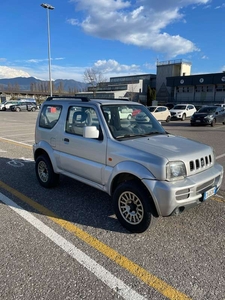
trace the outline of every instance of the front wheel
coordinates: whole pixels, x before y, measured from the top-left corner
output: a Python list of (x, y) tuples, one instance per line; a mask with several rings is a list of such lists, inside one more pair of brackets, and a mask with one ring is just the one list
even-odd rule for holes
[(114, 210), (118, 220), (122, 225), (124, 227), (128, 230), (135, 233), (140, 233), (146, 231), (149, 227), (153, 225), (155, 218), (152, 213), (151, 204), (151, 199), (147, 192), (146, 192), (142, 186), (135, 181), (129, 181), (120, 184), (116, 189), (113, 195), (113, 204)]
[(182, 117), (182, 121), (185, 121), (186, 117), (186, 114), (183, 114)]
[(214, 118), (211, 123), (211, 127), (214, 127), (216, 122), (216, 120)]
[(169, 115), (166, 120), (167, 123), (169, 123), (171, 118)]
[(18, 106), (16, 109), (17, 112), (20, 112), (21, 110)]
[(59, 181), (59, 174), (56, 174), (53, 169), (51, 162), (47, 155), (41, 155), (36, 159), (35, 166), (36, 175), (39, 182), (41, 186), (46, 187), (44, 188), (49, 188), (53, 187), (57, 185)]

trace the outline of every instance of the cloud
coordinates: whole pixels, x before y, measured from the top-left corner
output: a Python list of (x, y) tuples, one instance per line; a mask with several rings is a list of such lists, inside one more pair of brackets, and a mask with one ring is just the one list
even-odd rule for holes
[(14, 68), (12, 68), (5, 66), (0, 66), (0, 78), (7, 78), (24, 77), (30, 77), (29, 73), (26, 72), (22, 70)]
[[(138, 74), (143, 73), (143, 68), (146, 69), (146, 74), (149, 70), (149, 66), (145, 65), (141, 66), (133, 64), (129, 65), (122, 64), (112, 59), (107, 60), (98, 60), (91, 66), (76, 67), (67, 65), (65, 66), (59, 66), (53, 63), (51, 66), (52, 80), (61, 79), (72, 79), (83, 82), (84, 80), (84, 73), (86, 69), (90, 67), (95, 69), (103, 73), (107, 77), (124, 76), (134, 74)], [(49, 74), (48, 65), (46, 64), (44, 65), (33, 65), (29, 67), (12, 67), (0, 66), (0, 78), (28, 77), (32, 76), (44, 80), (49, 80)], [(154, 73), (155, 71), (155, 65), (154, 67)]]
[(225, 8), (225, 3), (224, 3), (221, 5), (214, 8), (217, 9)]
[(165, 54), (166, 58), (171, 58), (193, 52), (200, 51), (196, 45), (191, 41), (179, 35), (171, 35), (166, 31), (166, 27), (172, 23), (177, 22), (186, 22), (182, 13), (185, 7), (191, 5), (205, 5), (211, 2), (208, 0), (148, 0), (136, 0), (132, 1), (114, 0), (69, 0), (74, 3), (77, 10), (82, 10), (86, 17), (82, 20), (73, 19), (67, 20), (71, 25), (80, 26), (87, 34), (104, 39), (116, 40), (123, 43), (145, 48)]

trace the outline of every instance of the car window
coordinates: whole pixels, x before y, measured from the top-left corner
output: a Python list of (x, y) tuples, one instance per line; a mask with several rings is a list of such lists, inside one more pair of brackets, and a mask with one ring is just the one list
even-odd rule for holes
[(62, 107), (59, 105), (44, 105), (40, 114), (39, 125), (40, 127), (48, 129), (52, 129), (55, 125), (59, 119), (61, 113)]
[(173, 109), (178, 110), (176, 109), (185, 110), (186, 108), (186, 106), (184, 105), (176, 105), (176, 107), (175, 105)]
[(96, 113), (94, 109), (90, 107), (75, 106), (71, 106), (68, 111), (66, 123), (66, 132), (72, 134), (83, 136), (83, 127), (88, 126), (96, 126), (97, 129), (99, 129), (99, 120)]
[(192, 105), (188, 105), (188, 109), (194, 109), (194, 106)]

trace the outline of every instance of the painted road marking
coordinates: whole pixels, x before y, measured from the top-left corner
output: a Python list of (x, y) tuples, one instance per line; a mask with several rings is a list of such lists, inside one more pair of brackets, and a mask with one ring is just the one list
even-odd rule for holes
[[(154, 275), (150, 273), (140, 266), (119, 253), (115, 250), (97, 239), (73, 224), (65, 220), (61, 219), (51, 211), (36, 202), (23, 194), (0, 181), (0, 187), (9, 192), (15, 196), (22, 201), (26, 203), (36, 210), (40, 213), (46, 216), (54, 222), (65, 229), (70, 232), (83, 241), (87, 244), (95, 249), (118, 265), (122, 267), (152, 288), (153, 288), (163, 295), (169, 299), (174, 300), (189, 300), (191, 299)], [(136, 298), (130, 298), (131, 300)]]
[(68, 254), (76, 260), (84, 267), (88, 269), (91, 272), (99, 279), (115, 292), (127, 300), (133, 299), (142, 300), (146, 299), (128, 286), (122, 281), (118, 279), (103, 267), (101, 266), (88, 256), (77, 248), (74, 245), (58, 234), (30, 213), (24, 210), (18, 205), (10, 199), (1, 193), (0, 194), (0, 200), (11, 208), (15, 212), (23, 218), (47, 237), (51, 240)]
[(21, 146), (28, 149), (32, 149), (32, 145), (31, 145), (24, 143), (9, 139), (1, 137), (0, 136), (0, 141), (6, 142), (17, 145)]

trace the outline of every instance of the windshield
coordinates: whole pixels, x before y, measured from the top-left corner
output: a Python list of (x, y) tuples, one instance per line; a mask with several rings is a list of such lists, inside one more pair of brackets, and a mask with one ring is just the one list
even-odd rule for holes
[(175, 109), (177, 110), (177, 109), (181, 110), (185, 110), (186, 108), (186, 106), (184, 105), (177, 105), (172, 108)]
[(152, 106), (148, 107), (148, 108), (150, 112), (154, 112), (156, 108), (155, 106)]
[(145, 106), (132, 104), (128, 104), (124, 105), (117, 104), (109, 105), (102, 105), (103, 114), (110, 130), (114, 138), (118, 139), (129, 138), (133, 138), (143, 136), (148, 136), (158, 134), (166, 134), (165, 130), (157, 120), (153, 116), (150, 112)]
[(204, 107), (202, 108), (197, 112), (202, 113), (215, 113), (217, 109), (217, 107)]

